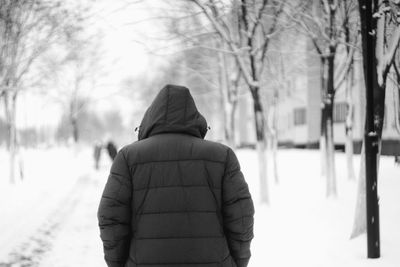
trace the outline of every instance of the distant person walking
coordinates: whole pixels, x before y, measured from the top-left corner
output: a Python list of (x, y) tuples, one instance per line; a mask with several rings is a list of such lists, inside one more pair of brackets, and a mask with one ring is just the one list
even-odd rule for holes
[(200, 267), (222, 266), (227, 267), (247, 267), (250, 257), (250, 243), (253, 237), (253, 221), (254, 209), (252, 199), (235, 154), (228, 146), (204, 140), (207, 130), (206, 120), (198, 111), (188, 89), (180, 86), (168, 85), (161, 90), (145, 113), (139, 130), (138, 141), (122, 148), (115, 158), (98, 210), (99, 227), (104, 247), (105, 260), (108, 266), (113, 267), (153, 266)]
[(94, 146), (94, 150), (93, 154), (95, 163), (95, 169), (98, 170), (99, 168), (99, 164), (101, 156), (102, 146), (103, 146), (101, 142), (97, 141)]
[(106, 146), (107, 151), (112, 161), (114, 160), (117, 154), (117, 149), (115, 145), (112, 141), (109, 141)]

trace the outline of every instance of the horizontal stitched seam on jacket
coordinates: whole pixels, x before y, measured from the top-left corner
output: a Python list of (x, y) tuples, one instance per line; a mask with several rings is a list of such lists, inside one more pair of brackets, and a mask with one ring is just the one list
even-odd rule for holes
[(217, 238), (221, 238), (225, 237), (222, 235), (218, 235), (220, 236), (191, 236), (173, 237), (138, 237), (134, 239), (139, 240), (149, 240), (166, 239), (200, 239)]
[[(122, 236), (124, 237), (115, 238), (115, 237), (112, 239), (103, 239), (103, 243), (104, 241), (109, 242), (117, 242), (124, 241), (128, 241), (132, 238), (129, 236)], [(111, 250), (113, 249), (118, 245), (114, 245), (113, 247), (108, 250)]]
[(245, 197), (243, 198), (239, 198), (232, 201), (231, 199), (231, 201), (227, 201), (223, 203), (224, 206), (228, 206), (239, 203), (241, 201), (251, 199), (251, 197)]
[(232, 175), (232, 174), (240, 171), (240, 168), (236, 168), (236, 169), (230, 171), (224, 174), (226, 175), (223, 176), (228, 176)]
[(118, 263), (123, 262), (121, 263), (125, 263), (126, 260), (124, 259), (109, 257), (110, 256), (104, 256), (104, 259), (107, 261)]
[(103, 195), (102, 198), (106, 199), (111, 200), (122, 206), (129, 206), (129, 204), (123, 202), (112, 197), (110, 197)]
[(106, 223), (102, 223), (98, 225), (101, 227), (108, 227), (112, 226), (111, 227), (113, 226), (126, 225), (130, 226), (130, 223), (126, 222), (121, 222), (115, 221), (117, 222)]
[[(185, 264), (195, 264), (199, 265), (210, 264), (220, 263), (219, 261), (217, 262), (203, 262), (199, 263), (195, 262), (189, 263), (186, 262), (182, 263), (139, 263), (134, 259), (130, 256), (129, 255), (130, 260), (136, 264), (137, 265), (161, 265), (174, 264), (178, 265)], [(229, 251), (227, 255), (227, 256), (224, 257), (222, 261), (223, 262), (227, 259), (228, 259), (230, 255)]]
[(230, 220), (226, 220), (225, 223), (231, 223), (242, 219), (243, 218), (253, 218), (253, 215), (247, 215), (243, 216), (239, 217), (241, 218), (237, 218)]
[(225, 162), (224, 161), (220, 161), (207, 159), (173, 159), (169, 160), (154, 160), (143, 162), (137, 162), (128, 166), (131, 167), (137, 165), (149, 164), (153, 163), (164, 162), (168, 162), (185, 161), (205, 161), (217, 163), (221, 164), (225, 164)]
[(220, 261), (210, 261), (208, 262), (162, 262), (146, 263), (142, 263), (136, 262), (134, 263), (138, 266), (143, 265), (197, 265), (214, 264), (218, 263), (219, 265)]
[[(169, 185), (167, 186), (159, 186), (147, 187), (135, 189), (133, 190), (134, 192), (149, 189), (167, 188), (186, 187), (210, 187), (207, 185)], [(212, 187), (212, 189), (220, 190), (222, 188), (216, 187)]]
[(114, 171), (115, 172), (111, 171), (110, 170), (110, 174), (115, 175), (113, 176), (118, 176), (124, 179), (125, 179), (125, 176), (121, 174)]
[[(242, 243), (251, 242), (251, 240), (252, 240), (254, 236), (248, 237), (250, 238), (244, 239), (245, 238), (241, 239), (235, 238), (230, 236), (229, 238), (228, 236), (228, 239), (233, 240), (237, 242)], [(241, 233), (234, 233), (238, 235)]]
[(174, 214), (179, 213), (216, 213), (217, 211), (215, 210), (213, 211), (169, 211), (153, 212), (149, 212), (141, 213), (141, 215), (146, 215), (157, 214), (161, 214), (176, 213)]

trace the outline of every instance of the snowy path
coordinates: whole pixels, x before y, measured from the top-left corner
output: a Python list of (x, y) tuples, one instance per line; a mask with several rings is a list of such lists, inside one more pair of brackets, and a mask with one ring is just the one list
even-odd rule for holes
[[(15, 248), (9, 253), (8, 258), (5, 262), (0, 263), (0, 267), (17, 266), (47, 266), (51, 267), (74, 266), (102, 266), (103, 262), (97, 228), (96, 209), (99, 201), (97, 197), (101, 184), (92, 177), (87, 176), (83, 176), (78, 179), (76, 183), (50, 214), (43, 222), (36, 232), (29, 237), (21, 244)], [(23, 224), (18, 227), (23, 227)]]
[[(26, 170), (28, 174), (25, 182), (16, 186), (0, 185), (0, 227), (2, 231), (0, 237), (0, 267), (45, 266), (54, 267), (71, 266), (104, 266), (101, 243), (98, 232), (96, 213), (101, 193), (105, 183), (110, 163), (106, 157), (103, 161), (101, 170), (97, 172), (92, 170), (91, 154), (89, 150), (75, 151), (58, 149), (42, 152), (26, 153)], [(3, 159), (0, 153), (0, 164)]]
[(102, 245), (100, 241), (96, 214), (99, 201), (99, 193), (104, 185), (93, 177), (86, 177), (82, 182), (81, 188), (84, 188), (80, 195), (79, 201), (72, 212), (68, 216), (64, 222), (64, 225), (60, 229), (52, 245), (52, 249), (47, 253), (41, 262), (40, 266), (45, 267), (49, 267), (94, 266), (99, 267), (106, 266), (103, 260)]

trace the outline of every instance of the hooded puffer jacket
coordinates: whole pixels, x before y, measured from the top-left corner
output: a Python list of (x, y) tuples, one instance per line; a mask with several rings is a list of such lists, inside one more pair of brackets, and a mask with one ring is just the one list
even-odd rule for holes
[(237, 158), (232, 150), (224, 145), (204, 140), (207, 129), (206, 121), (198, 111), (188, 89), (180, 86), (167, 85), (159, 93), (145, 114), (139, 132), (139, 140), (121, 149), (115, 159), (102, 196), (98, 212), (99, 225), (107, 264), (112, 267), (132, 267), (136, 266), (155, 267), (190, 266), (203, 267), (246, 267), (250, 257), (250, 243), (253, 237), (253, 221), (254, 209), (250, 193), (241, 171)]

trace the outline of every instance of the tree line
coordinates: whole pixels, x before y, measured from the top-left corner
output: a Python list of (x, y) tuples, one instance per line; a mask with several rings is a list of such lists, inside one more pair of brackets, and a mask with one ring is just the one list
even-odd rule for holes
[[(270, 201), (268, 190), (267, 173), (267, 146), (270, 145), (274, 170), (275, 182), (279, 181), (277, 166), (277, 142), (279, 132), (277, 118), (279, 103), (291, 93), (290, 76), (294, 73), (302, 71), (300, 65), (296, 70), (296, 54), (292, 54), (292, 64), (285, 64), (283, 47), (296, 50), (304, 38), (311, 49), (302, 53), (312, 53), (319, 59), (321, 107), (320, 130), (320, 143), (322, 176), (326, 179), (326, 197), (336, 197), (338, 189), (335, 169), (334, 114), (335, 98), (337, 91), (344, 88), (346, 108), (345, 120), (346, 138), (345, 146), (348, 180), (355, 180), (353, 157), (354, 111), (354, 89), (356, 64), (363, 58), (360, 11), (366, 3), (362, 1), (320, 0), (295, 1), (275, 0), (191, 0), (189, 1), (178, 1), (166, 6), (159, 18), (170, 34), (163, 38), (174, 44), (174, 55), (180, 59), (173, 64), (181, 69), (181, 76), (190, 85), (212, 88), (212, 95), (217, 98), (220, 106), (219, 118), (223, 121), (224, 138), (226, 143), (235, 146), (235, 135), (238, 127), (235, 122), (238, 101), (245, 90), (250, 93), (252, 103), (254, 132), (258, 154), (261, 201), (266, 203)], [(375, 40), (376, 61), (368, 64), (373, 64), (377, 74), (375, 86), (376, 101), (372, 120), (376, 128), (379, 160), (385, 108), (385, 94), (386, 82), (389, 78), (395, 84), (393, 104), (398, 125), (399, 107), (399, 88), (398, 53), (400, 19), (399, 2), (392, 0), (373, 1), (373, 14), (369, 19), (377, 24), (372, 34)], [(365, 150), (363, 144), (354, 226), (352, 238), (366, 231), (365, 195)], [(170, 46), (163, 48), (170, 53)], [(300, 36), (300, 40), (296, 43), (296, 36)], [(364, 120), (356, 122), (364, 125)], [(294, 43), (285, 45), (285, 41)], [(162, 47), (155, 50), (162, 51)]]
[(86, 94), (82, 94), (83, 87), (88, 88), (93, 76), (91, 71), (95, 71), (94, 62), (98, 58), (95, 39), (97, 34), (90, 36), (84, 31), (91, 15), (90, 7), (92, 2), (82, 3), (57, 0), (53, 1), (41, 0), (0, 0), (0, 107), (5, 115), (0, 124), (2, 133), (0, 138), (4, 139), (10, 156), (9, 165), (9, 179), (12, 184), (16, 181), (16, 159), (20, 150), (20, 145), (26, 143), (33, 144), (42, 138), (45, 134), (41, 131), (33, 129), (17, 129), (17, 111), (21, 108), (17, 105), (22, 94), (30, 93), (49, 98), (63, 105), (68, 122), (71, 126), (74, 138), (78, 142), (77, 116), (88, 102)]

